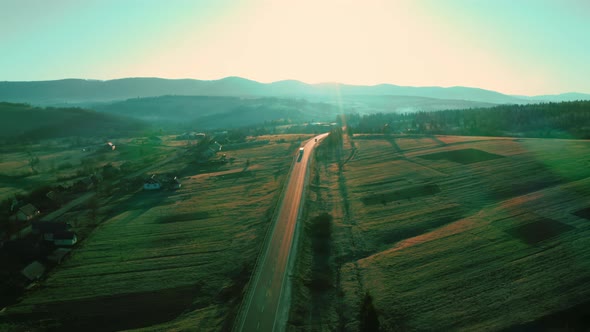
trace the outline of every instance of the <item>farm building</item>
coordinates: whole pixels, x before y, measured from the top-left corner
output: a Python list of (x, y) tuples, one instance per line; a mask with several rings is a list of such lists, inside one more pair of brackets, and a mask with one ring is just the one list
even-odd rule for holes
[(159, 190), (161, 187), (161, 183), (152, 177), (145, 182), (143, 186), (144, 190)]
[(222, 147), (222, 145), (215, 141), (216, 142), (211, 142), (207, 147), (207, 148), (200, 151), (200, 154), (198, 162), (201, 163), (205, 163), (209, 160), (208, 159), (214, 157), (217, 152), (221, 151)]
[(44, 274), (45, 270), (45, 266), (38, 261), (34, 261), (25, 267), (21, 272), (21, 274), (25, 276), (28, 280), (33, 281), (38, 279)]
[(18, 220), (27, 221), (32, 219), (38, 215), (40, 214), (40, 212), (36, 207), (31, 204), (27, 204), (19, 209), (17, 213), (17, 218)]
[(61, 232), (57, 232), (53, 234), (53, 243), (57, 246), (71, 246), (77, 243), (77, 237), (75, 233), (70, 231), (65, 231)]

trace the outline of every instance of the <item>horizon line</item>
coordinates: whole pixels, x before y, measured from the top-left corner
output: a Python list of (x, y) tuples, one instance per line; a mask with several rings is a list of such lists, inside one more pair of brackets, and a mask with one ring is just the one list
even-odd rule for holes
[(261, 84), (269, 85), (271, 84), (290, 81), (312, 86), (325, 85), (338, 85), (360, 87), (374, 87), (386, 85), (404, 88), (440, 88), (444, 89), (461, 88), (475, 89), (503, 94), (504, 95), (514, 97), (527, 97), (550, 96), (556, 96), (566, 94), (579, 94), (590, 95), (590, 93), (575, 91), (557, 92), (532, 95), (515, 94), (500, 92), (500, 91), (477, 87), (462, 85), (443, 86), (439, 85), (400, 85), (392, 83), (362, 84), (345, 83), (334, 81), (323, 81), (315, 83), (310, 83), (297, 79), (284, 79), (272, 81), (259, 81), (249, 78), (238, 76), (226, 76), (215, 79), (203, 79), (187, 77), (179, 78), (172, 78), (153, 76), (129, 76), (116, 78), (102, 79), (67, 77), (54, 79), (32, 80), (2, 80), (1, 83), (23, 83), (50, 82), (72, 80), (93, 81), (104, 82), (131, 79), (157, 79), (175, 81), (185, 80), (198, 81), (217, 81), (234, 78), (245, 80)]

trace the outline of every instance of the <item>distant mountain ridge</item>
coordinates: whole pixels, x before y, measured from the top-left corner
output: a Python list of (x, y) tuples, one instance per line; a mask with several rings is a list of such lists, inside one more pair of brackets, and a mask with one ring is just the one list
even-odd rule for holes
[(0, 82), (0, 101), (34, 103), (32, 104), (49, 105), (94, 102), (106, 102), (141, 97), (154, 97), (168, 95), (207, 96), (258, 97), (281, 97), (312, 98), (324, 100), (335, 100), (344, 96), (405, 96), (459, 100), (498, 104), (524, 104), (534, 102), (590, 99), (588, 94), (571, 93), (541, 96), (512, 96), (489, 90), (465, 87), (413, 87), (384, 84), (370, 86), (350, 85), (335, 83), (307, 84), (296, 80), (287, 80), (270, 83), (262, 83), (238, 77), (228, 77), (217, 80), (143, 78), (127, 78), (103, 81), (97, 80), (69, 79), (49, 81), (15, 82)]

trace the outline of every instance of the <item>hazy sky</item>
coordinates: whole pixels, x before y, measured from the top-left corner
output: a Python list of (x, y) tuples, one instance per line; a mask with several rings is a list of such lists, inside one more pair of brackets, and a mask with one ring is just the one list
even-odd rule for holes
[(577, 91), (590, 94), (590, 1), (586, 0), (430, 0), (388, 0), (247, 0), (0, 0), (0, 81), (41, 80), (68, 78), (107, 79), (126, 77), (150, 77), (216, 79), (228, 76), (239, 76), (263, 82), (295, 78), (308, 83), (333, 82), (369, 85), (383, 83), (418, 86), (472, 86), (513, 94), (539, 94)]

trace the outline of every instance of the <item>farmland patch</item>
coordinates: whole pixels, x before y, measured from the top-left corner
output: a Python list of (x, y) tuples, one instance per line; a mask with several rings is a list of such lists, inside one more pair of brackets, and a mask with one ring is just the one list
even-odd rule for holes
[(432, 195), (440, 192), (439, 186), (435, 184), (422, 184), (424, 185), (419, 185), (388, 192), (377, 194), (369, 195), (362, 198), (362, 202), (366, 205), (370, 205), (381, 204), (385, 205), (389, 202), (406, 199), (410, 199), (419, 197)]
[(462, 164), (468, 164), (503, 158), (503, 156), (486, 152), (478, 149), (469, 148), (469, 149), (454, 150), (435, 153), (424, 155), (419, 156), (420, 158), (430, 160), (446, 160)]
[[(337, 289), (343, 296), (334, 298), (325, 307), (334, 307), (340, 316), (330, 327), (336, 331), (341, 326), (358, 331), (364, 293), (372, 294), (382, 331), (405, 330), (430, 330), (434, 321), (438, 330), (500, 330), (513, 326), (534, 330), (548, 325), (545, 319), (532, 326), (528, 323), (585, 301), (590, 293), (588, 265), (590, 250), (585, 243), (589, 229), (577, 225), (584, 222), (575, 216), (590, 219), (590, 205), (587, 201), (590, 170), (584, 157), (590, 150), (589, 142), (558, 140), (529, 140), (514, 143), (511, 139), (460, 137), (438, 137), (448, 146), (412, 148), (402, 156), (383, 144), (384, 140), (356, 139), (357, 157), (345, 166), (342, 171), (350, 202), (350, 218), (337, 219), (333, 244), (339, 266)], [(431, 183), (440, 186), (440, 193), (408, 200), (386, 201), (403, 196), (395, 191)], [(345, 196), (337, 196), (335, 176), (321, 172), (318, 184), (333, 184), (329, 204), (344, 204)], [(314, 321), (318, 330), (323, 328), (331, 318), (326, 314)], [(310, 296), (300, 296), (300, 303), (310, 302)], [(307, 320), (301, 319), (301, 330), (308, 328)], [(428, 167), (434, 167), (441, 174), (431, 171)]]
[(505, 232), (527, 244), (532, 245), (537, 243), (557, 236), (575, 228), (571, 226), (552, 219), (540, 217), (541, 218), (533, 222), (518, 226), (505, 230)]

